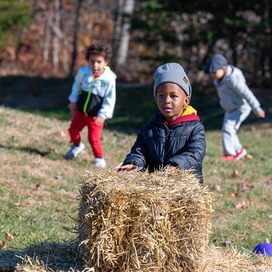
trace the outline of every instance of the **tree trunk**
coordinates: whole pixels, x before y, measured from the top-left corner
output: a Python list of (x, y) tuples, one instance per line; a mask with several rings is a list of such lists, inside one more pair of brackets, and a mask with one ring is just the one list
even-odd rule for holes
[(78, 20), (80, 8), (82, 3), (82, 0), (78, 0), (77, 7), (75, 15), (75, 24), (74, 35), (73, 48), (72, 61), (70, 69), (70, 76), (74, 75), (73, 74), (73, 70), (74, 68), (77, 55), (77, 36), (79, 25), (79, 20)]
[(51, 17), (52, 19), (51, 8), (51, 0), (47, 0), (47, 9), (45, 18), (46, 22), (45, 27), (44, 37), (43, 54), (43, 66), (47, 66), (46, 65), (48, 61), (49, 55), (49, 49), (50, 33)]
[(123, 8), (124, 0), (118, 0), (118, 7), (116, 12), (117, 12), (115, 20), (114, 38), (113, 45), (113, 62), (115, 65), (117, 58), (117, 54), (120, 42), (121, 32), (122, 26), (122, 22)]
[(62, 14), (62, 0), (60, 0), (60, 30), (62, 33), (61, 41), (62, 49), (62, 57), (63, 69), (66, 74), (67, 74), (69, 70), (68, 66), (67, 55), (67, 44), (65, 32), (63, 23)]
[(116, 39), (120, 41), (119, 44), (116, 57), (115, 66), (116, 72), (120, 72), (124, 66), (125, 64), (128, 52), (130, 35), (129, 31), (130, 25), (130, 18), (129, 16), (133, 13), (134, 9), (134, 0), (125, 0), (125, 5), (123, 11), (123, 17), (121, 30), (119, 40), (116, 36)]
[[(87, 8), (86, 10), (88, 14), (92, 14), (94, 12), (94, 8), (95, 4), (94, 5), (94, 0), (88, 0), (87, 3)], [(87, 31), (90, 33), (92, 32), (93, 28), (93, 24), (91, 20), (88, 20), (86, 27)]]
[[(53, 35), (53, 39), (52, 37), (53, 44), (53, 48), (52, 59), (53, 65), (56, 69), (58, 67), (59, 61), (59, 51), (60, 53), (59, 46), (59, 38), (56, 32), (54, 30)], [(55, 0), (55, 9), (54, 26), (59, 29), (60, 29), (60, 0)]]
[(34, 14), (37, 12), (39, 5), (39, 0), (34, 0), (33, 10)]

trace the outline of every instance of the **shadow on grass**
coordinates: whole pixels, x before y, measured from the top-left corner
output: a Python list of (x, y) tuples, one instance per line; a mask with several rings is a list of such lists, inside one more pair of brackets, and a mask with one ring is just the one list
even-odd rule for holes
[[(55, 118), (67, 121), (72, 119), (72, 115), (67, 108), (69, 102), (68, 97), (71, 91), (71, 87), (73, 83), (73, 78), (48, 78), (36, 77), (14, 76), (0, 77), (0, 105), (13, 108), (18, 109), (51, 118)], [(114, 115), (112, 119), (106, 121), (106, 128), (113, 129), (127, 133), (135, 133), (145, 124), (151, 119), (154, 114), (158, 113), (157, 105), (153, 95), (153, 85), (121, 83), (117, 82), (117, 97)], [(191, 104), (197, 111), (207, 131), (208, 130), (217, 130), (221, 128), (224, 112), (219, 105), (217, 93), (213, 86), (208, 86), (204, 87), (198, 84), (197, 86), (193, 86), (193, 94)], [(271, 102), (264, 97), (261, 102), (267, 109), (271, 109)], [(251, 116), (246, 122), (255, 122), (257, 118)]]
[(61, 153), (57, 153), (54, 149), (49, 148), (45, 148), (45, 150), (40, 150), (36, 148), (26, 147), (17, 147), (10, 145), (5, 146), (1, 144), (0, 145), (0, 150), (2, 149), (6, 149), (10, 151), (11, 153), (16, 150), (29, 153), (30, 154), (34, 154), (39, 155), (43, 157), (45, 157), (51, 160), (56, 161), (60, 160), (65, 159), (65, 155)]
[(16, 147), (9, 145), (10, 146), (5, 146), (1, 144), (0, 145), (0, 149), (3, 148), (3, 149), (12, 150), (21, 150), (19, 151), (27, 152), (31, 154), (35, 154), (39, 155), (43, 157), (46, 156), (52, 152), (53, 151), (41, 151), (35, 148), (25, 147)]
[[(10, 272), (12, 271), (45, 271), (40, 269), (44, 266), (47, 271), (83, 271), (85, 262), (84, 263), (83, 254), (81, 248), (77, 243), (69, 241), (60, 243), (54, 242), (50, 242), (46, 241), (36, 244), (32, 244), (23, 249), (19, 251), (15, 250), (4, 250), (0, 251), (0, 271)], [(18, 266), (24, 266), (16, 270), (14, 269)]]

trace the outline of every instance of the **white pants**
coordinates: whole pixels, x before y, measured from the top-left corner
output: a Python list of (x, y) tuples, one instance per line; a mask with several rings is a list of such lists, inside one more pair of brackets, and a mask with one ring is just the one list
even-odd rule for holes
[(238, 109), (231, 112), (225, 112), (224, 119), (222, 127), (222, 139), (223, 151), (224, 155), (230, 155), (235, 156), (237, 152), (241, 150), (242, 146), (237, 135), (237, 132), (242, 122), (247, 118), (251, 111), (251, 107), (248, 105), (244, 105)]

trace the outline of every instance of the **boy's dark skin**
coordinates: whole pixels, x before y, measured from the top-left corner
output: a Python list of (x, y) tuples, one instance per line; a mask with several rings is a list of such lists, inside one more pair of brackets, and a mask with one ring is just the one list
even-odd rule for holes
[[(168, 82), (164, 83), (162, 83), (158, 88), (156, 96), (157, 104), (160, 111), (164, 116), (167, 122), (170, 123), (182, 115), (184, 107), (189, 105), (191, 97), (186, 94), (182, 88), (174, 83)], [(116, 167), (115, 169), (119, 171), (138, 169), (136, 165), (127, 164), (125, 165)], [(169, 169), (176, 169), (176, 167), (171, 165), (170, 164)]]

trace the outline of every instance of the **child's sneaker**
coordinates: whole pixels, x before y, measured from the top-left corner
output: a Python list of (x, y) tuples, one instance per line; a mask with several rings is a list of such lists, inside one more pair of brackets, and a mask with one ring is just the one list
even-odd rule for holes
[(218, 158), (221, 160), (225, 160), (234, 161), (235, 159), (235, 157), (230, 155), (225, 155)]
[(105, 168), (106, 167), (106, 163), (104, 159), (105, 158), (100, 157), (102, 158), (95, 158), (95, 165), (97, 168), (102, 167), (100, 168)]
[(84, 150), (85, 146), (84, 143), (81, 142), (77, 145), (71, 145), (71, 149), (66, 153), (65, 158), (68, 159), (74, 159), (80, 152)]
[(241, 148), (241, 150), (239, 153), (238, 151), (235, 157), (234, 156), (235, 160), (235, 161), (239, 160), (245, 156), (246, 156), (247, 152), (245, 149)]

